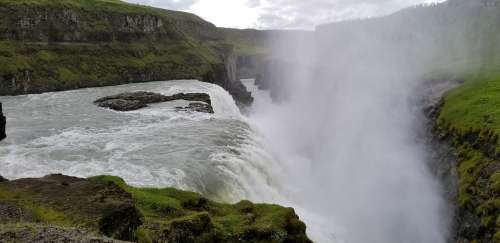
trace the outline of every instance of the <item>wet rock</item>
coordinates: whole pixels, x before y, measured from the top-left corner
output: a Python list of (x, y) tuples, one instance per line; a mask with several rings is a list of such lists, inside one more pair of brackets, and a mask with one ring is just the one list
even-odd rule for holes
[(186, 107), (176, 107), (176, 111), (196, 112), (208, 113), (213, 114), (214, 112), (214, 111), (211, 105), (204, 103), (191, 103)]
[(5, 196), (0, 199), (0, 215), (14, 223), (29, 222), (28, 212), (34, 212), (33, 222), (43, 222), (56, 225), (78, 225), (85, 229), (103, 234), (110, 237), (121, 240), (133, 240), (135, 230), (142, 224), (143, 216), (135, 206), (131, 195), (114, 183), (105, 183), (61, 175), (51, 175), (37, 179), (31, 178), (2, 182), (0, 190)]
[(106, 100), (99, 103), (98, 105), (101, 107), (109, 108), (113, 110), (122, 111), (128, 111), (137, 110), (142, 108), (147, 107), (147, 105), (137, 100), (133, 100), (115, 99), (109, 99), (111, 100)]
[(2, 103), (0, 103), (0, 141), (6, 138), (6, 118), (3, 114), (2, 109)]
[(104, 97), (94, 101), (95, 104), (101, 107), (107, 108), (119, 111), (130, 111), (140, 109), (146, 107), (150, 104), (180, 100), (203, 102), (203, 104), (199, 103), (192, 103), (187, 107), (180, 108), (179, 110), (190, 110), (200, 112), (214, 113), (211, 104), (211, 100), (209, 95), (204, 93), (180, 93), (169, 96), (151, 92), (147, 92), (139, 91), (141, 92), (124, 93), (116, 95)]

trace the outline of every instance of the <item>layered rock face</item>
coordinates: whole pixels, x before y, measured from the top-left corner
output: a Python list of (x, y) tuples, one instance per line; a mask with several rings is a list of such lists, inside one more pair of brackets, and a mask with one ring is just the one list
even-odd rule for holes
[(240, 103), (248, 103), (250, 94), (241, 88), (241, 84), (234, 74), (236, 70), (231, 69), (232, 48), (225, 45), (223, 37), (215, 26), (192, 14), (129, 4), (120, 1), (84, 0), (66, 0), (61, 2), (20, 0), (22, 1), (2, 0), (0, 4), (0, 95), (11, 95), (63, 90), (79, 88), (121, 84), (125, 83), (179, 79), (196, 79), (220, 85), (231, 93)]
[(0, 103), (0, 141), (6, 138), (6, 118), (3, 114), (2, 107), (2, 103)]

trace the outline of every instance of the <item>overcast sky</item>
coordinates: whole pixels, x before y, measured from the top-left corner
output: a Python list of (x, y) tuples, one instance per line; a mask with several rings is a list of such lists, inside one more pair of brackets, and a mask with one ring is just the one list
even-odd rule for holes
[(415, 5), (437, 2), (441, 2), (444, 0), (125, 0), (125, 1), (169, 9), (180, 10), (194, 13), (215, 24), (220, 27), (248, 28), (269, 29), (310, 29), (319, 24), (349, 19), (372, 17), (388, 14), (403, 8)]

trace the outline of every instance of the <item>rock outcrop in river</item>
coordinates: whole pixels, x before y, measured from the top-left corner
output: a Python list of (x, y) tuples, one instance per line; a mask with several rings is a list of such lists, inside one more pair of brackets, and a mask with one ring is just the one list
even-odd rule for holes
[(0, 141), (6, 138), (6, 118), (3, 114), (2, 105), (1, 101), (0, 104)]
[(191, 103), (186, 107), (179, 107), (176, 109), (181, 110), (192, 111), (210, 113), (214, 113), (213, 107), (211, 105), (211, 100), (209, 95), (204, 93), (187, 93), (189, 94), (180, 93), (169, 96), (151, 92), (134, 92), (130, 93), (125, 93), (101, 98), (93, 102), (98, 106), (119, 111), (129, 111), (136, 110), (147, 107), (150, 104), (172, 101), (178, 100), (193, 101), (197, 103)]
[(257, 204), (245, 201), (232, 205), (213, 202), (198, 194), (169, 188), (159, 189), (129, 187), (121, 178), (106, 176), (85, 179), (60, 175), (50, 175), (42, 178), (31, 178), (0, 182), (0, 238), (15, 242), (29, 241), (33, 239), (37, 241), (66, 240), (80, 242), (115, 242), (104, 237), (127, 241), (184, 243), (189, 242), (272, 242), (307, 243), (311, 242), (305, 234), (305, 226), (292, 209), (275, 205)]

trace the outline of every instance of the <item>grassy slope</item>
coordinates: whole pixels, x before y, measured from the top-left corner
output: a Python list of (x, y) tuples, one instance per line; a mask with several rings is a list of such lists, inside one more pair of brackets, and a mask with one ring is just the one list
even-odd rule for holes
[[(215, 57), (209, 54), (204, 58), (203, 53), (210, 53), (210, 49), (199, 46), (197, 47), (185, 42), (180, 42), (169, 45), (158, 45), (115, 43), (58, 45), (20, 44), (12, 42), (0, 41), (0, 73), (8, 75), (22, 75), (21, 70), (29, 70), (31, 82), (25, 86), (21, 85), (17, 89), (28, 88), (28, 92), (40, 92), (56, 90), (64, 90), (84, 87), (128, 83), (134, 81), (145, 81), (165, 79), (201, 78), (212, 68), (210, 59)], [(9, 93), (11, 89), (0, 85), (0, 95)]]
[[(477, 215), (481, 219), (480, 231), (486, 234), (493, 234), (495, 242), (500, 242), (500, 163), (499, 159), (500, 151), (500, 98), (500, 74), (486, 71), (473, 75), (469, 75), (462, 86), (448, 92), (444, 98), (444, 103), (438, 119), (438, 125), (440, 129), (449, 133), (453, 136), (453, 144), (457, 148), (459, 159), (458, 171), (459, 175), (459, 206)], [(478, 236), (470, 236), (473, 238)]]
[(195, 15), (189, 13), (162, 9), (146, 6), (128, 3), (118, 0), (62, 0), (58, 1), (48, 0), (0, 0), (0, 4), (6, 6), (21, 6), (58, 7), (69, 7), (77, 9), (83, 9), (87, 11), (109, 11), (121, 13), (146, 14), (159, 15), (163, 15), (164, 17), (173, 18), (180, 20), (192, 20), (204, 22), (202, 19)]
[[(431, 65), (445, 75), (434, 75), (433, 79), (453, 79), (465, 81), (461, 86), (447, 92), (443, 98), (443, 103), (437, 121), (437, 131), (451, 142), (456, 149), (459, 159), (457, 168), (459, 180), (458, 196), (459, 212), (461, 231), (459, 237), (465, 238), (474, 242), (500, 242), (500, 84), (500, 35), (496, 29), (500, 20), (499, 5), (484, 7), (471, 7), (458, 1), (451, 1), (452, 5), (442, 5), (428, 9), (417, 9), (434, 22), (441, 23), (434, 26), (433, 36), (438, 36), (441, 44), (435, 65)], [(475, 215), (480, 222), (476, 223), (470, 220), (469, 213)]]
[[(22, 41), (0, 40), (0, 95), (10, 94), (31, 93), (127, 83), (135, 81), (146, 81), (190, 78), (202, 80), (213, 71), (213, 65), (222, 65), (223, 61), (217, 49), (222, 43), (218, 40), (207, 39), (195, 28), (200, 28), (209, 31), (216, 31), (215, 27), (194, 15), (186, 13), (130, 4), (115, 0), (66, 0), (62, 1), (40, 0), (0, 0), (0, 6), (5, 12), (22, 9), (28, 6), (31, 15), (50, 9), (57, 11), (64, 9), (72, 9), (82, 17), (83, 24), (79, 25), (83, 32), (98, 36), (111, 32), (117, 32), (106, 36), (120, 35), (119, 30), (97, 16), (156, 16), (163, 20), (164, 25), (160, 29), (161, 39), (146, 39), (134, 41), (116, 39), (112, 41), (106, 40), (99, 42), (94, 41), (88, 42), (57, 42), (43, 43), (27, 40)], [(65, 31), (55, 26), (59, 36)], [(0, 30), (11, 28), (3, 26), (0, 21)], [(127, 38), (135, 36), (132, 31)], [(11, 80), (16, 80), (16, 85), (12, 84)], [(6, 13), (2, 18), (8, 18)], [(133, 31), (142, 31), (140, 28)]]
[[(55, 198), (49, 193), (57, 193), (59, 184), (49, 184), (37, 189), (31, 189), (24, 191), (11, 185), (0, 185), (0, 205), (4, 211), (0, 213), (0, 218), (10, 212), (4, 207), (13, 203), (23, 211), (22, 216), (14, 216), (19, 221), (7, 222), (7, 226), (18, 225), (23, 226), (31, 224), (35, 226), (39, 224), (66, 229), (76, 228), (85, 230), (95, 234), (104, 234), (111, 237), (121, 239), (102, 231), (100, 210), (107, 205), (121, 207), (130, 197), (125, 195), (130, 195), (134, 204), (144, 218), (141, 226), (131, 233), (133, 238), (140, 242), (156, 242), (163, 240), (174, 242), (181, 242), (188, 235), (192, 234), (194, 242), (301, 242), (306, 243), (310, 242), (305, 233), (305, 226), (296, 215), (293, 209), (271, 204), (254, 204), (248, 201), (242, 201), (233, 205), (214, 202), (209, 200), (194, 192), (183, 191), (172, 188), (138, 188), (129, 186), (120, 177), (106, 176), (98, 176), (87, 179), (90, 184), (82, 188), (87, 193), (93, 193), (87, 197), (74, 192), (68, 192), (66, 187), (62, 189), (67, 197)], [(110, 222), (116, 229), (128, 219), (121, 218)], [(84, 181), (79, 181), (74, 184), (69, 183), (65, 187), (82, 185)], [(100, 208), (89, 211), (88, 206)], [(4, 226), (5, 222), (0, 222), (0, 228)], [(26, 186), (36, 188), (36, 184)], [(77, 203), (71, 200), (79, 200)]]
[[(138, 232), (139, 241), (145, 242), (158, 237), (159, 232), (170, 227), (171, 224), (187, 221), (192, 221), (199, 220), (200, 216), (208, 215), (214, 224), (216, 237), (222, 240), (244, 238), (249, 234), (258, 235), (260, 234), (265, 235), (270, 232), (275, 235), (276, 242), (283, 242), (288, 233), (305, 230), (305, 226), (299, 219), (294, 217), (295, 213), (292, 208), (286, 208), (277, 205), (263, 204), (254, 204), (248, 201), (242, 201), (234, 205), (219, 203), (207, 200), (199, 194), (170, 188), (157, 189), (153, 188), (137, 188), (129, 186), (120, 178), (109, 176), (97, 176), (89, 179), (96, 181), (117, 183), (123, 189), (131, 194), (137, 206), (141, 211), (145, 217), (146, 224), (140, 228)], [(308, 242), (307, 238), (301, 238), (297, 242)], [(156, 228), (160, 225), (160, 231)]]

